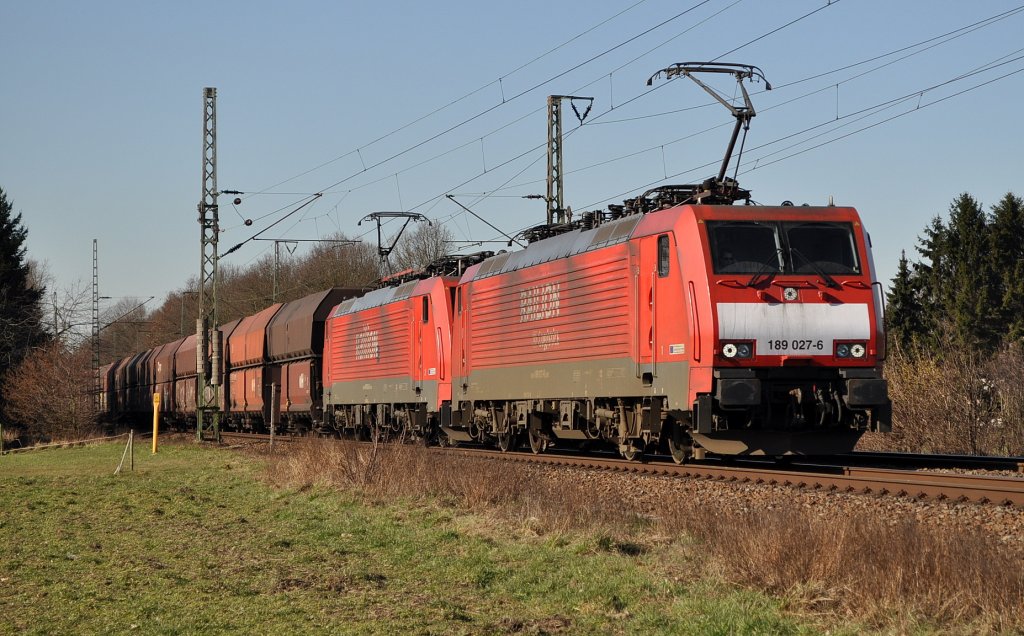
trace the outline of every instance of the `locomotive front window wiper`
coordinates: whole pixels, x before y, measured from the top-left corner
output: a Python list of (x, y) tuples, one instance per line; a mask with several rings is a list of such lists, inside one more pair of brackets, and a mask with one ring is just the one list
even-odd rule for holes
[(820, 277), (827, 287), (835, 289), (841, 289), (841, 285), (831, 276), (822, 269), (818, 264), (811, 260), (796, 248), (791, 248), (790, 250), (791, 254), (798, 257), (804, 261), (812, 270), (816, 274)]
[[(777, 248), (776, 253), (763, 262), (746, 284), (746, 287), (752, 287), (761, 282), (760, 277), (766, 275), (765, 281), (770, 282), (782, 269), (783, 255), (783, 249)], [(770, 269), (768, 268), (774, 262), (776, 265)]]

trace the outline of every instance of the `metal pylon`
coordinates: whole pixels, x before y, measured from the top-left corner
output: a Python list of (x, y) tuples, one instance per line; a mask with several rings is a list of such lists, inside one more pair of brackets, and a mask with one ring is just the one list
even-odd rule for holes
[[(568, 99), (581, 125), (590, 111), (593, 101), (593, 97), (585, 97), (565, 95), (550, 95), (548, 99), (547, 121), (548, 125), (547, 172), (547, 191), (546, 196), (548, 225), (565, 223), (569, 220), (564, 207), (563, 186), (563, 157), (562, 146), (563, 142), (561, 110), (563, 100)], [(581, 116), (572, 100), (588, 100), (588, 107)]]
[(197, 438), (219, 440), (219, 405), (220, 363), (219, 356), (211, 356), (211, 348), (216, 352), (220, 350), (216, 343), (211, 347), (211, 339), (218, 341), (217, 307), (218, 245), (219, 223), (217, 199), (216, 156), (216, 88), (206, 87), (203, 92), (204, 103), (202, 169), (202, 197), (198, 207), (201, 230), (201, 254), (199, 284), (200, 314), (197, 320)]

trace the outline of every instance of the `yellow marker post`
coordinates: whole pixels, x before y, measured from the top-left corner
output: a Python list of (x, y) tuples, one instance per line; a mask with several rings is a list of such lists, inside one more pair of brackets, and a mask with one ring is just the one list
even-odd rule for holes
[(152, 454), (156, 454), (158, 449), (158, 432), (160, 408), (161, 397), (160, 393), (153, 393), (153, 400), (154, 413), (153, 418), (153, 431)]

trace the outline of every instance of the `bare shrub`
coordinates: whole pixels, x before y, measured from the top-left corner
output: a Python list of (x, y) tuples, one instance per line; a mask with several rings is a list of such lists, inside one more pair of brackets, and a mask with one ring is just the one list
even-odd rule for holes
[(940, 356), (924, 351), (905, 353), (896, 350), (886, 363), (886, 370), (893, 407), (893, 433), (887, 441), (895, 449), (914, 452), (981, 454), (1019, 454), (1024, 452), (1024, 356), (1018, 347), (1006, 348), (993, 357), (984, 357), (972, 350), (952, 346)]
[(1024, 348), (1019, 344), (1013, 344), (1002, 349), (989, 364), (989, 375), (998, 398), (999, 412), (990, 429), (990, 441), (994, 453), (1002, 455), (1024, 455)]
[(4, 392), (8, 401), (6, 408), (9, 415), (22, 424), (24, 431), (29, 437), (37, 439), (45, 438), (67, 440), (83, 439), (95, 434), (95, 411), (93, 393), (93, 374), (89, 350), (68, 351), (59, 341), (35, 350), (4, 379)]

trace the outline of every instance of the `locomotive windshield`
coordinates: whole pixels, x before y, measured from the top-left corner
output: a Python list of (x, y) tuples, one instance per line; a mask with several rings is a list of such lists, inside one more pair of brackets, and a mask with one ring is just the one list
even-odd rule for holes
[(852, 225), (848, 223), (804, 222), (708, 221), (707, 225), (714, 270), (716, 274), (859, 274), (861, 270), (857, 254)]

